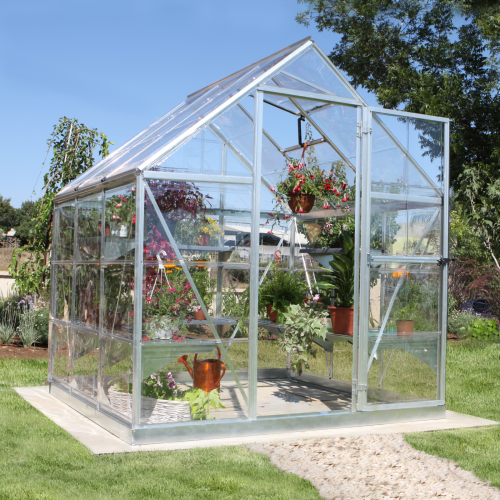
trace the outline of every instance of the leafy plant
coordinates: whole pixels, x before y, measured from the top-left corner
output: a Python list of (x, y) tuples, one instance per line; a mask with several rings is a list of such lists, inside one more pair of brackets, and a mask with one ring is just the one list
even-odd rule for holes
[(473, 324), (477, 319), (477, 315), (455, 310), (448, 314), (448, 331), (453, 334), (455, 334), (460, 338), (465, 338), (469, 336)]
[(279, 340), (279, 344), (283, 350), (291, 355), (291, 365), (294, 371), (301, 375), (304, 369), (309, 369), (309, 356), (316, 357), (317, 350), (314, 346), (313, 338), (318, 337), (323, 340), (326, 338), (327, 329), (323, 324), (327, 314), (325, 310), (318, 307), (315, 302), (309, 302), (301, 305), (293, 304), (283, 313), (285, 329)]
[(13, 303), (8, 303), (6, 307), (3, 308), (1, 317), (0, 328), (0, 339), (4, 345), (9, 344), (12, 340), (16, 334), (16, 329), (18, 321), (18, 312), (16, 308), (11, 304)]
[(278, 264), (274, 263), (271, 273), (271, 278), (267, 278), (259, 288), (259, 313), (266, 314), (266, 305), (273, 305), (272, 309), (277, 311), (282, 314), (293, 304), (300, 304), (304, 302), (305, 294), (307, 288), (306, 284), (301, 281), (297, 275), (284, 270), (278, 267)]
[(336, 244), (340, 242), (340, 237), (343, 232), (347, 232), (353, 239), (355, 228), (355, 220), (351, 213), (347, 212), (343, 217), (331, 217), (314, 223), (298, 221), (298, 230), (307, 237), (310, 248), (333, 248)]
[[(49, 148), (52, 147), (53, 154), (49, 171), (44, 177), (44, 194), (40, 200), (33, 220), (36, 224), (30, 237), (31, 243), (17, 249), (13, 252), (9, 273), (15, 278), (16, 286), (21, 293), (39, 293), (46, 284), (49, 277), (49, 250), (52, 244), (53, 232), (54, 200), (55, 194), (81, 174), (94, 165), (94, 150), (99, 145), (99, 155), (103, 158), (109, 154), (109, 146), (112, 144), (103, 133), (99, 133), (96, 129), (89, 129), (83, 124), (79, 124), (77, 120), (64, 117), (59, 120), (59, 124), (54, 126), (53, 136), (47, 141)], [(21, 258), (23, 251), (27, 251), (31, 254), (30, 259), (22, 262)]]
[(216, 409), (219, 408), (225, 408), (221, 401), (219, 390), (214, 389), (208, 393), (201, 389), (193, 388), (185, 392), (183, 398), (184, 400), (189, 401), (191, 407), (191, 411), (194, 420), (201, 420), (214, 419), (215, 417), (210, 415), (210, 408)]
[(326, 280), (317, 283), (318, 288), (325, 290), (335, 290), (334, 302), (337, 307), (349, 307), (353, 306), (354, 300), (354, 256), (355, 252), (354, 243), (349, 233), (343, 232), (341, 238), (342, 248), (345, 254), (335, 254), (333, 260), (329, 262), (332, 269), (328, 270), (324, 273)]
[(474, 339), (482, 341), (489, 341), (500, 340), (500, 333), (497, 322), (495, 320), (487, 319), (479, 318), (481, 319), (476, 319), (470, 327), (469, 336)]
[(36, 320), (35, 316), (36, 312), (34, 309), (26, 311), (20, 315), (20, 323), (18, 329), (18, 335), (22, 342), (25, 348), (29, 347), (39, 340), (42, 336), (40, 332), (36, 329)]

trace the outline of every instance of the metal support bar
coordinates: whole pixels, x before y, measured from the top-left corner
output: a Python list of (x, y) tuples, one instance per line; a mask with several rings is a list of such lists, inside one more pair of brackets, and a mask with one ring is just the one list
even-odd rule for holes
[[(138, 175), (136, 182), (136, 224), (135, 247), (134, 292), (134, 323), (133, 346), (133, 365), (132, 418), (132, 429), (136, 428), (141, 425), (140, 418), (141, 414), (142, 370), (142, 321), (143, 317), (142, 312), (142, 291), (144, 259), (144, 255), (142, 251), (144, 247), (144, 231), (139, 228), (145, 228), (144, 199), (144, 181), (142, 175)], [(104, 235), (104, 224), (102, 231)]]
[[(297, 145), (286, 148), (281, 151), (285, 153), (289, 152), (302, 149), (303, 148), (303, 144), (301, 145)], [(326, 142), (324, 138), (321, 138), (316, 140), (308, 142), (308, 146), (312, 146)]]
[(144, 179), (174, 180), (175, 181), (202, 182), (225, 184), (252, 184), (252, 178), (250, 177), (206, 174), (186, 173), (150, 171), (146, 171), (144, 174)]
[(361, 103), (355, 99), (345, 98), (328, 94), (323, 94), (286, 88), (284, 88), (280, 83), (278, 87), (264, 85), (260, 85), (257, 90), (272, 94), (285, 96), (316, 101), (328, 102), (335, 104), (357, 106)]
[(254, 101), (254, 139), (253, 162), (254, 166), (253, 175), (252, 212), (251, 216), (250, 283), (249, 337), (249, 365), (248, 376), (249, 398), (249, 418), (253, 420), (257, 419), (257, 375), (258, 353), (258, 309), (259, 287), (260, 229), (260, 202), (262, 151), (263, 105), (263, 93), (256, 90)]

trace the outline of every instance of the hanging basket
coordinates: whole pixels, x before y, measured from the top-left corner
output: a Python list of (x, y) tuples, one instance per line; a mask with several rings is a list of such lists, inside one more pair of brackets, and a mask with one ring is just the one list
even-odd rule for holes
[[(148, 424), (171, 422), (191, 421), (191, 414), (190, 403), (183, 401), (172, 401), (152, 398), (141, 396), (141, 423)], [(107, 394), (112, 408), (131, 419), (132, 415), (132, 394), (120, 392), (110, 388)]]
[(299, 213), (299, 210), (302, 209), (302, 213), (309, 213), (312, 209), (314, 205), (315, 201), (315, 195), (311, 194), (288, 194), (288, 204), (293, 213)]

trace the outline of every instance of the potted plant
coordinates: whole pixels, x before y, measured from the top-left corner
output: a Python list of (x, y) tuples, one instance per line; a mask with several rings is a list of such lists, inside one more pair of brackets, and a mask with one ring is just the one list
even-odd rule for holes
[(333, 260), (330, 262), (331, 270), (327, 270), (325, 276), (326, 280), (318, 283), (318, 288), (329, 291), (333, 290), (335, 293), (334, 300), (335, 306), (328, 307), (331, 316), (333, 332), (340, 334), (353, 335), (354, 269), (354, 258), (355, 250), (353, 241), (349, 233), (343, 232), (341, 236), (341, 243), (344, 254), (335, 254)]
[(283, 314), (285, 329), (279, 340), (280, 347), (291, 356), (291, 368), (301, 376), (304, 368), (308, 369), (309, 365), (308, 361), (310, 356), (315, 357), (317, 350), (314, 346), (314, 341), (315, 337), (325, 340), (328, 329), (324, 326), (324, 320), (327, 315), (325, 310), (317, 306), (317, 295), (313, 300), (303, 304), (291, 304)]
[(271, 321), (276, 322), (278, 318), (278, 313), (282, 313), (286, 311), (291, 304), (303, 304), (306, 290), (306, 284), (299, 280), (296, 275), (282, 269), (278, 268), (277, 264), (274, 264), (271, 278), (265, 280), (259, 289), (259, 311), (262, 315), (266, 312)]
[(393, 316), (396, 322), (397, 331), (398, 335), (403, 336), (413, 336), (414, 328), (414, 323), (418, 312), (417, 308), (413, 305), (408, 304), (404, 307), (402, 307), (394, 311)]
[[(275, 193), (276, 206), (272, 215), (278, 217), (285, 199), (293, 213), (308, 213), (318, 201), (325, 210), (335, 206), (339, 208), (350, 200), (351, 189), (347, 189), (348, 185), (345, 173), (345, 165), (340, 161), (333, 162), (329, 171), (320, 168), (319, 163), (315, 155), (315, 146), (308, 147), (308, 140), (313, 139), (309, 124), (306, 125), (306, 139), (301, 158), (288, 161), (279, 181), (271, 190)], [(306, 149), (308, 154), (305, 159)]]

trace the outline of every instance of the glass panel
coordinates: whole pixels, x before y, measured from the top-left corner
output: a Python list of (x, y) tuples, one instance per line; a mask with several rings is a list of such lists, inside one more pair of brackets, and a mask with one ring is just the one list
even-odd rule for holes
[(119, 260), (123, 259), (132, 260), (135, 252), (134, 248), (135, 244), (135, 186), (130, 186), (117, 191), (107, 192), (105, 200), (106, 207), (105, 220), (105, 243), (104, 258), (108, 260)]
[(53, 312), (54, 318), (65, 321), (70, 321), (72, 317), (72, 294), (73, 272), (73, 266), (69, 264), (54, 265), (54, 280), (56, 288), (55, 291), (55, 302), (53, 308)]
[(54, 253), (53, 260), (59, 261), (64, 260), (72, 260), (74, 248), (74, 228), (75, 206), (64, 206), (62, 207), (56, 207), (54, 213), (55, 221), (54, 248), (53, 246)]
[(71, 344), (70, 342), (71, 353), (69, 365), (69, 385), (74, 388), (93, 398), (97, 397), (98, 358), (99, 356), (99, 336), (89, 333), (76, 330), (72, 330), (71, 335)]
[(99, 195), (98, 197), (88, 198), (78, 201), (78, 208), (77, 243), (77, 251), (76, 260), (100, 260), (102, 220), (101, 216), (102, 212), (102, 199)]
[(132, 409), (132, 384), (133, 348), (130, 343), (122, 342), (108, 338), (105, 335), (101, 340), (100, 352), (102, 350), (100, 358), (101, 370), (99, 396), (100, 402), (107, 405), (123, 417), (131, 419)]
[(49, 322), (49, 344), (50, 348), (49, 367), (49, 375), (61, 382), (68, 382), (68, 371), (69, 347), (70, 343), (69, 338), (69, 327), (56, 324)]
[(75, 299), (75, 312), (74, 321), (78, 324), (85, 324), (89, 329), (97, 330), (99, 323), (100, 299), (100, 265), (88, 264), (77, 265), (75, 281), (76, 281)]
[(323, 91), (316, 88), (300, 81), (285, 74), (280, 73), (272, 77), (281, 85), (279, 86), (295, 90), (305, 91), (317, 93), (324, 93)]
[(437, 399), (437, 375), (439, 355), (439, 339), (441, 334), (439, 326), (439, 302), (441, 271), (437, 265), (414, 264), (410, 265), (393, 263), (381, 265), (373, 269), (370, 290), (370, 328), (368, 338), (369, 354), (374, 349), (381, 325), (387, 313), (392, 297), (396, 294), (377, 352), (377, 359), (373, 361), (368, 377), (368, 404)]
[(335, 74), (328, 65), (317, 53), (313, 48), (291, 63), (286, 68), (286, 72), (296, 76), (316, 87), (321, 90), (338, 96), (350, 98), (356, 97), (341, 81)]
[(104, 314), (103, 318), (105, 331), (115, 337), (119, 337), (132, 340), (133, 334), (133, 305), (134, 265), (124, 264), (110, 265), (104, 267)]

